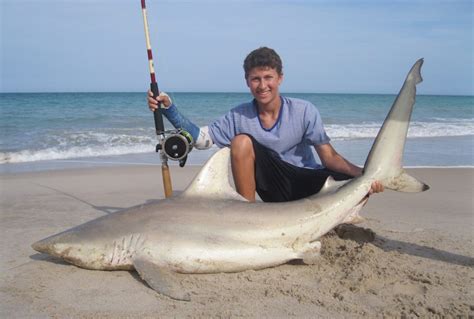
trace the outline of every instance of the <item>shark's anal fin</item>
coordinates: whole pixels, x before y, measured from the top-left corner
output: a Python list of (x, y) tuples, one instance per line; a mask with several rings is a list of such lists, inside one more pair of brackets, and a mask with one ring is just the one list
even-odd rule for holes
[(320, 258), (321, 252), (321, 242), (319, 241), (314, 241), (308, 243), (304, 246), (299, 254), (301, 259), (302, 259), (303, 263), (308, 264), (313, 264), (317, 263)]
[(191, 299), (189, 293), (183, 291), (179, 277), (184, 275), (179, 274), (163, 267), (161, 267), (144, 258), (136, 258), (133, 263), (136, 270), (140, 276), (150, 287), (156, 291), (173, 299), (183, 301), (190, 301)]
[(414, 177), (410, 175), (403, 171), (402, 173), (395, 177), (387, 179), (382, 181), (383, 184), (386, 188), (401, 192), (420, 192), (425, 191), (429, 189), (428, 185), (418, 180)]

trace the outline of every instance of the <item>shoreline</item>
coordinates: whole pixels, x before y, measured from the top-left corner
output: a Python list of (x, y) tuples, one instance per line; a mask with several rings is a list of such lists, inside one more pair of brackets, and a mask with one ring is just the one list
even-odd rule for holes
[[(125, 162), (102, 162), (74, 160), (70, 161), (66, 160), (65, 162), (79, 164), (76, 166), (69, 167), (67, 166), (63, 167), (47, 168), (14, 171), (2, 170), (0, 168), (0, 178), (5, 177), (19, 175), (41, 173), (45, 173), (83, 170), (106, 169), (125, 169), (134, 167), (137, 168), (161, 168), (161, 163)], [(427, 165), (422, 165), (418, 166), (403, 166), (404, 169), (414, 170), (419, 169), (470, 169), (474, 169), (474, 165), (445, 166)], [(201, 168), (204, 164), (195, 164), (191, 163), (185, 165), (185, 168), (189, 167), (196, 168)], [(168, 162), (169, 167), (172, 167), (178, 169), (182, 169), (177, 162)], [(47, 164), (57, 164), (57, 160), (53, 162)], [(91, 166), (87, 164), (96, 164)], [(80, 164), (86, 164), (83, 166)]]
[[(0, 176), (21, 173), (62, 170), (81, 168), (108, 167), (157, 166), (162, 166), (159, 157), (154, 151), (149, 153), (140, 153), (109, 156), (85, 157), (66, 159), (45, 160), (25, 162), (9, 163), (4, 163), (0, 164)], [(426, 160), (422, 161), (416, 160), (409, 152), (404, 161), (406, 163), (403, 168), (474, 168), (474, 158), (471, 156), (456, 164), (451, 160), (452, 156), (438, 160)], [(337, 141), (333, 143), (340, 154), (356, 165), (363, 166), (369, 150), (369, 141), (362, 145), (355, 144), (349, 147), (342, 147)], [(213, 148), (209, 150), (194, 152), (189, 156), (185, 167), (194, 166), (201, 166), (219, 149)], [(179, 166), (178, 161), (168, 160), (169, 167)], [(436, 157), (436, 153), (435, 155), (430, 157)], [(316, 159), (318, 160), (317, 154)]]
[[(0, 164), (0, 177), (13, 176), (23, 174), (63, 171), (74, 170), (103, 169), (107, 169), (111, 168), (116, 169), (126, 169), (131, 167), (152, 168), (161, 168), (161, 163), (125, 162), (116, 161), (116, 162), (85, 160), (56, 160), (52, 161), (44, 161), (47, 163), (18, 163), (12, 165), (28, 166), (27, 168), (16, 168), (12, 170), (5, 169), (2, 165), (11, 165), (13, 164)], [(404, 166), (403, 169), (474, 169), (474, 165), (443, 166), (431, 165), (415, 165), (413, 166)], [(205, 164), (191, 163), (186, 163), (185, 168), (189, 167), (198, 168), (202, 167)], [(177, 162), (172, 161), (168, 161), (169, 167), (173, 167), (178, 169), (182, 169)], [(62, 162), (63, 166), (58, 166), (58, 162)]]
[[(121, 271), (92, 271), (79, 268), (32, 250), (30, 245), (37, 240), (99, 217), (133, 206), (163, 198), (161, 171), (151, 166), (128, 166), (124, 167), (101, 167), (0, 175), (1, 199), (0, 229), (3, 233), (0, 284), (0, 317), (101, 317), (105, 318), (174, 317), (214, 318), (221, 317), (303, 317), (360, 318), (378, 316), (396, 317), (429, 316), (467, 317), (474, 315), (474, 289), (470, 278), (474, 278), (473, 192), (474, 188), (474, 168), (408, 168), (409, 173), (426, 182), (431, 187), (429, 191), (417, 194), (405, 194), (389, 191), (373, 196), (361, 212), (366, 222), (343, 230), (338, 237), (334, 231), (322, 238), (323, 249), (320, 261), (314, 265), (291, 262), (277, 267), (231, 274), (189, 275), (183, 285), (193, 294), (191, 302), (178, 302), (156, 293), (139, 280), (135, 272)], [(199, 170), (200, 164), (183, 167), (170, 166), (175, 195), (181, 193)]]

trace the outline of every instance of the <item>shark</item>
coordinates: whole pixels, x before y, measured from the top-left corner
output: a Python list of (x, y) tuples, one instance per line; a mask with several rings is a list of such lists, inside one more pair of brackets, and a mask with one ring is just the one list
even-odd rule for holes
[(406, 173), (402, 166), (403, 154), (407, 133), (416, 95), (416, 85), (422, 81), (420, 70), (423, 63), (421, 58), (411, 68), (375, 140), (365, 163), (362, 175), (348, 181), (338, 182), (329, 177), (319, 193), (303, 199), (283, 203), (248, 202), (233, 189), (229, 171), (230, 149), (224, 148), (214, 154), (203, 167), (183, 193), (176, 196), (137, 206), (98, 218), (36, 242), (31, 246), (34, 250), (54, 256), (82, 268), (97, 270), (135, 270), (148, 285), (159, 293), (177, 300), (190, 300), (190, 293), (184, 289), (181, 282), (186, 274), (237, 272), (277, 266), (299, 258), (306, 264), (317, 263), (321, 247), (320, 238), (340, 224), (358, 220), (360, 210), (367, 200), (371, 185), (376, 180), (381, 182), (386, 188), (403, 192), (419, 192), (427, 190), (429, 186)]

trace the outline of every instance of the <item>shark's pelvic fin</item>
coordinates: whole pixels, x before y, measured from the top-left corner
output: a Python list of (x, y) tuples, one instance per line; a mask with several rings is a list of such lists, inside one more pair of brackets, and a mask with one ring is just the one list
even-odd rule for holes
[(200, 172), (191, 183), (181, 196), (188, 197), (208, 197), (214, 199), (230, 199), (246, 201), (247, 200), (237, 193), (230, 183), (229, 176), (230, 150), (229, 148), (222, 148), (208, 160)]
[(368, 197), (366, 197), (357, 205), (353, 208), (352, 208), (350, 212), (345, 218), (342, 222), (344, 224), (356, 224), (361, 223), (365, 221), (365, 218), (364, 218), (359, 214), (362, 209), (367, 202), (368, 201)]

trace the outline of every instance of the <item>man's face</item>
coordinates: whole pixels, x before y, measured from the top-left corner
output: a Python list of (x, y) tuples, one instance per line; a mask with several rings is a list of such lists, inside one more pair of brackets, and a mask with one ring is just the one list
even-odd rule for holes
[(250, 70), (246, 79), (247, 84), (252, 94), (257, 101), (259, 105), (263, 106), (270, 105), (271, 103), (279, 100), (279, 87), (283, 79), (283, 75), (278, 74), (278, 73), (275, 69), (268, 67), (257, 67)]

